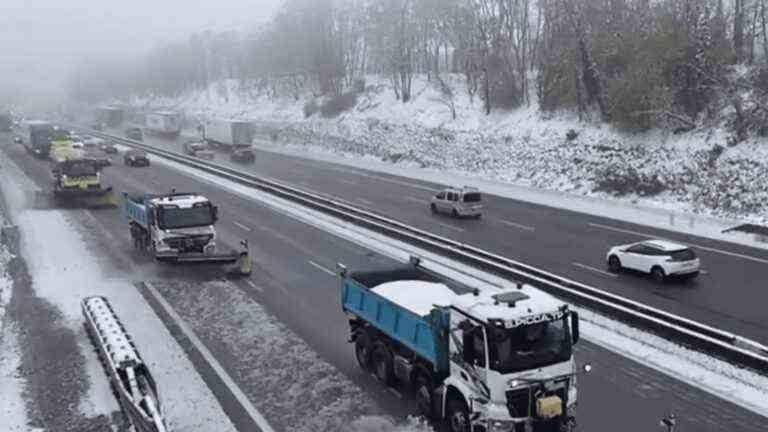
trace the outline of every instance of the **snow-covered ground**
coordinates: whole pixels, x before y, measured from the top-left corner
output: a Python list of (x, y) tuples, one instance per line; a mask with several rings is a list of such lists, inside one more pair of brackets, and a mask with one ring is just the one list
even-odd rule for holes
[(27, 199), (39, 192), (35, 186), (14, 163), (6, 159), (0, 172), (0, 182), (11, 216), (21, 231), (22, 251), (32, 276), (34, 294), (58, 311), (55, 324), (74, 334), (77, 347), (86, 364), (70, 366), (85, 371), (88, 391), (80, 400), (79, 410), (85, 417), (109, 416), (120, 409), (109, 387), (109, 383), (83, 328), (80, 306), (81, 299), (89, 295), (103, 295), (108, 298), (135, 341), (140, 352), (149, 365), (158, 384), (163, 407), (170, 425), (174, 430), (197, 431), (235, 431), (234, 427), (181, 348), (130, 281), (130, 275), (107, 275), (103, 273), (99, 259), (88, 247), (75, 226), (65, 213), (53, 210), (37, 210), (29, 208)]
[[(727, 146), (729, 132), (720, 123), (679, 135), (658, 131), (636, 135), (625, 134), (597, 121), (580, 122), (570, 113), (541, 114), (533, 99), (530, 106), (509, 112), (496, 111), (489, 116), (483, 115), (480, 97), (469, 98), (459, 76), (444, 76), (453, 90), (457, 118), (453, 120), (445, 98), (435, 83), (418, 76), (414, 79), (412, 101), (406, 104), (397, 102), (387, 80), (370, 75), (366, 90), (358, 96), (355, 107), (334, 118), (323, 118), (318, 112), (306, 118), (302, 111), (310, 98), (271, 98), (252, 84), (232, 80), (215, 83), (201, 91), (190, 91), (176, 98), (136, 97), (131, 103), (136, 106), (163, 106), (184, 110), (190, 118), (231, 117), (255, 120), (263, 137), (306, 150), (314, 147), (350, 158), (383, 162), (399, 167), (421, 168), (473, 178), (572, 194), (577, 196), (602, 198), (661, 209), (761, 223), (768, 221), (768, 144), (765, 139), (751, 139), (734, 147)], [(571, 129), (578, 134), (573, 140), (566, 138)]]
[[(13, 287), (13, 281), (8, 273), (8, 269), (12, 256), (5, 244), (0, 244), (0, 402), (0, 430), (10, 432), (34, 432), (39, 429), (28, 427), (29, 420), (23, 398), (24, 380), (18, 375), (18, 368), (20, 364), (20, 352), (18, 344), (18, 324), (6, 316), (6, 311), (11, 300)], [(6, 222), (0, 212), (0, 226), (5, 226)]]

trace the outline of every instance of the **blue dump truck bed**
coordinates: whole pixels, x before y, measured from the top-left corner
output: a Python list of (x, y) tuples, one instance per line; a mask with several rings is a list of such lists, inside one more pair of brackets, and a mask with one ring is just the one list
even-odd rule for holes
[(137, 223), (143, 227), (148, 229), (151, 223), (151, 213), (144, 204), (144, 200), (131, 197), (126, 193), (123, 193), (123, 209), (128, 219)]
[(415, 281), (438, 282), (413, 266), (377, 272), (353, 273), (344, 276), (342, 280), (342, 296), (341, 301), (343, 310), (372, 325), (393, 339), (401, 343), (432, 364), (436, 370), (448, 370), (448, 333), (449, 313), (447, 309), (441, 307), (433, 308), (423, 316), (393, 302), (372, 290), (376, 286), (389, 282), (402, 281)]

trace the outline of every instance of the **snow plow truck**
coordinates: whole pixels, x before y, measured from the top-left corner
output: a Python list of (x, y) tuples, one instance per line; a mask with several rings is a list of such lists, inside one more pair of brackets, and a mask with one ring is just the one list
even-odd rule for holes
[(84, 149), (75, 147), (73, 142), (66, 134), (57, 133), (51, 143), (51, 168), (53, 180), (53, 196), (59, 204), (70, 206), (97, 207), (116, 205), (116, 200), (111, 187), (107, 187), (102, 184), (101, 173), (103, 165), (101, 161), (90, 156)]
[(341, 306), (349, 318), (350, 338), (358, 364), (386, 385), (402, 384), (415, 390), (417, 404), (421, 412), (434, 420), (446, 423), (450, 432), (571, 431), (575, 423), (574, 410), (577, 399), (577, 374), (573, 353), (579, 337), (578, 315), (564, 303), (530, 286), (519, 284), (515, 287), (480, 290), (430, 272), (420, 265), (419, 257), (412, 257), (410, 263), (389, 269), (351, 273), (340, 263), (338, 269), (341, 280)]
[[(157, 261), (175, 263), (214, 263), (231, 264), (241, 261), (246, 268), (251, 262), (246, 242), (241, 243), (244, 247), (245, 251), (222, 251), (216, 241), (217, 237), (214, 226), (218, 219), (218, 209), (207, 197), (194, 193), (178, 193), (173, 189), (170, 193), (161, 195), (147, 194), (141, 197), (133, 197), (123, 192), (123, 210), (129, 222), (130, 232), (135, 248), (147, 252)], [(250, 269), (242, 271), (247, 273)]]

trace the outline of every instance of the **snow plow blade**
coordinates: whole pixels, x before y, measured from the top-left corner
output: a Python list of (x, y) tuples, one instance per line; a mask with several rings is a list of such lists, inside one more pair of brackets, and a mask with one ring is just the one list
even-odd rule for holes
[(180, 254), (171, 254), (157, 255), (156, 257), (158, 261), (183, 264), (188, 263), (200, 263), (223, 264), (232, 264), (238, 261), (241, 255), (237, 253), (217, 254), (210, 255), (203, 253), (184, 253)]
[(93, 208), (116, 207), (118, 203), (116, 198), (111, 188), (96, 190), (59, 190), (53, 192), (58, 205), (65, 207), (86, 208)]

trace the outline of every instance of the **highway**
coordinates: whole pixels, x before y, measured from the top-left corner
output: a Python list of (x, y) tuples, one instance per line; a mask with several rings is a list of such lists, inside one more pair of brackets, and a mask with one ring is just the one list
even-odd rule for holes
[[(149, 168), (128, 168), (118, 164), (105, 170), (105, 181), (117, 190), (134, 193), (163, 192), (173, 187), (180, 191), (196, 191), (209, 197), (220, 209), (221, 218), (216, 230), (227, 245), (234, 248), (240, 239), (247, 238), (251, 244), (255, 266), (252, 278), (233, 282), (238, 289), (263, 306), (302, 338), (314, 350), (376, 402), (378, 413), (400, 418), (414, 412), (414, 402), (407, 392), (402, 397), (387, 391), (377, 381), (357, 369), (347, 337), (347, 321), (338, 304), (338, 280), (331, 272), (336, 262), (344, 262), (352, 269), (392, 265), (391, 259), (277, 213), (256, 202), (244, 199), (204, 182), (156, 164)], [(677, 413), (682, 431), (764, 431), (766, 419), (583, 340), (576, 349), (578, 362), (594, 364), (594, 373), (579, 377), (580, 404), (577, 416), (581, 431), (621, 430), (628, 432), (658, 430), (658, 419), (669, 412)], [(154, 263), (132, 250), (125, 221), (117, 209), (83, 211), (72, 209), (73, 219), (81, 220), (85, 238), (104, 258), (104, 267), (128, 274), (137, 281), (182, 282), (192, 286), (219, 278), (215, 269), (165, 266)], [(365, 196), (375, 203), (388, 194), (374, 190), (403, 190), (404, 186), (351, 173), (343, 175), (332, 167), (310, 169), (313, 163), (276, 156), (273, 164), (281, 163), (286, 177), (299, 178), (318, 188), (341, 179), (358, 182), (361, 186), (348, 184), (349, 193), (367, 185)], [(49, 188), (48, 162), (33, 159), (5, 136), (0, 135), (3, 158), (11, 158), (45, 191)], [(263, 401), (262, 388), (246, 378), (248, 371), (231, 370), (231, 374), (247, 396), (279, 430), (287, 430), (290, 425), (282, 425), (278, 410)], [(241, 431), (254, 430), (252, 425), (239, 413), (235, 402), (227, 396), (200, 356), (189, 356)], [(424, 206), (412, 206), (400, 195), (391, 197), (381, 211), (399, 209), (410, 218), (408, 222), (433, 223)], [(492, 232), (493, 220), (489, 218), (474, 226), (445, 219), (440, 222), (466, 230), (456, 231), (455, 236)], [(214, 341), (205, 341), (225, 368), (235, 369), (234, 354)], [(536, 223), (536, 234), (546, 232), (543, 209), (532, 208), (529, 214), (542, 213), (538, 218), (517, 220)], [(514, 236), (498, 244), (532, 244), (532, 233), (521, 232)], [(255, 170), (266, 170), (268, 154), (261, 154)], [(45, 208), (47, 200), (44, 192), (35, 202), (38, 207)], [(423, 194), (410, 190), (414, 197), (428, 197), (428, 191), (412, 187)], [(279, 169), (270, 168), (270, 176), (278, 177)], [(556, 230), (567, 231), (570, 222), (564, 223)], [(280, 395), (269, 395), (269, 399), (280, 399)], [(344, 195), (353, 201), (358, 195)], [(635, 282), (637, 287), (648, 283)]]
[[(624, 222), (495, 196), (487, 196), (485, 216), (480, 220), (459, 220), (431, 214), (428, 207), (430, 196), (444, 186), (341, 165), (258, 150), (255, 165), (243, 165), (230, 163), (226, 154), (217, 154), (216, 161), (247, 171), (345, 200), (359, 207), (373, 210), (415, 226), (551, 272), (763, 343), (768, 345), (768, 314), (764, 306), (768, 299), (768, 292), (765, 288), (765, 276), (768, 269), (768, 251)], [(643, 240), (652, 237), (668, 238), (693, 246), (701, 259), (703, 272), (697, 280), (683, 283), (675, 282), (659, 285), (646, 276), (625, 272), (614, 274), (608, 272), (604, 261), (606, 251), (612, 246)], [(184, 138), (173, 140), (147, 136), (144, 143), (181, 152)]]

